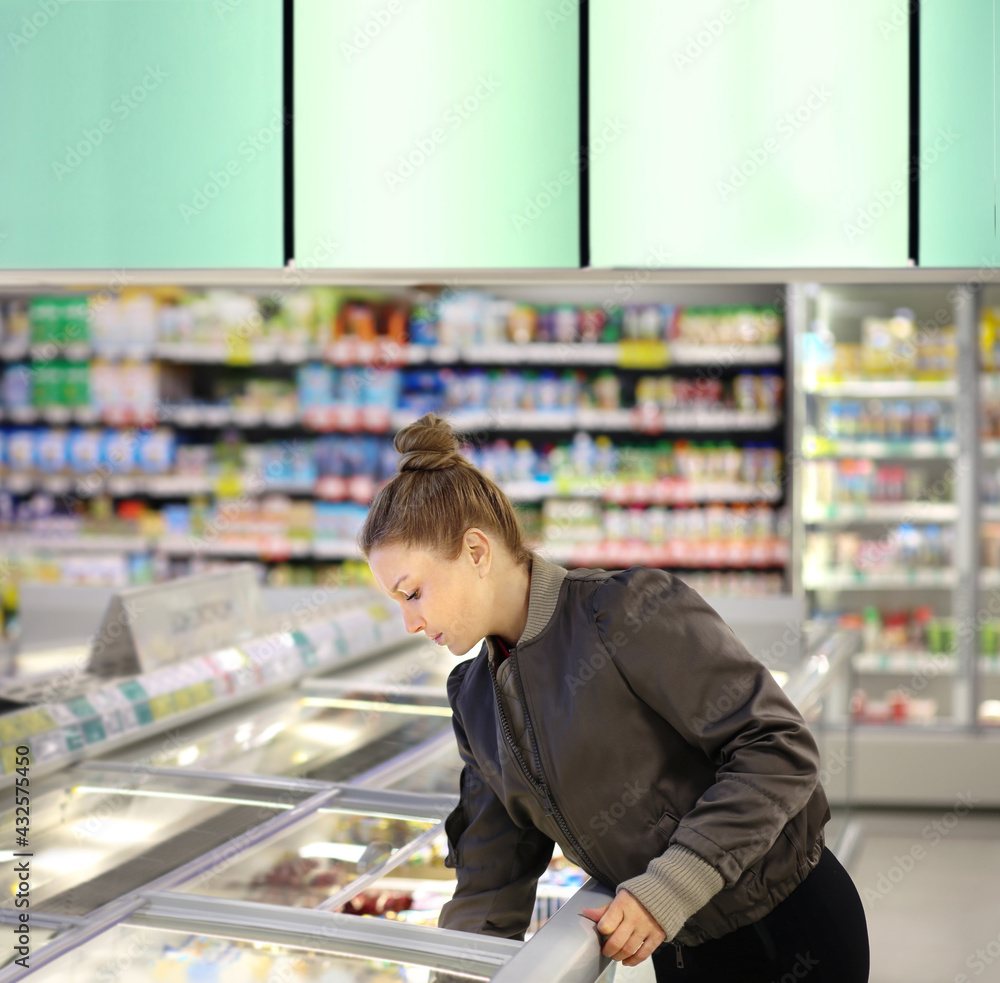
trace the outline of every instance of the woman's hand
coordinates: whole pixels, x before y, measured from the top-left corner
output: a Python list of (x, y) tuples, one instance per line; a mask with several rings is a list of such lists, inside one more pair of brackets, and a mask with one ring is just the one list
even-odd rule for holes
[(584, 908), (582, 914), (596, 922), (598, 933), (609, 936), (602, 949), (602, 954), (622, 963), (626, 966), (636, 966), (646, 959), (666, 938), (665, 932), (640, 902), (624, 888), (616, 896), (613, 902), (600, 908)]

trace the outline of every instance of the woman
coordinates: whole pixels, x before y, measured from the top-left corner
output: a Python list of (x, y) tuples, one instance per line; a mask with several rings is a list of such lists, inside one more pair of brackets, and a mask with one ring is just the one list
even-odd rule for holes
[(651, 569), (566, 571), (527, 549), (514, 509), (499, 488), (465, 459), (447, 422), (429, 414), (397, 434), (398, 472), (376, 496), (358, 539), (380, 589), (400, 603), (407, 628), (461, 655), (486, 639), (477, 656), (455, 666), (447, 686), (463, 768), (459, 804), (446, 821), (449, 866), (457, 868), (458, 888), (441, 913), (441, 927), (522, 939), (531, 917), (536, 884), (558, 842), (565, 855), (617, 894), (609, 906), (585, 911), (605, 940), (602, 952), (630, 967), (652, 957), (658, 980), (765, 981), (792, 979), (862, 983), (868, 979), (868, 939), (861, 899), (845, 870), (823, 844), (829, 806), (818, 780), (819, 751), (802, 718), (770, 675), (696, 592), (668, 573)]

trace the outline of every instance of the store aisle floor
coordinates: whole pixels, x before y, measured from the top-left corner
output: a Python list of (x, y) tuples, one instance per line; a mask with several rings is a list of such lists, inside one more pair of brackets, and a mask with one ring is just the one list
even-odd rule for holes
[(855, 814), (863, 823), (863, 843), (848, 867), (861, 894), (867, 915), (872, 952), (871, 983), (1000, 983), (1000, 812), (968, 812), (960, 801), (956, 809), (935, 811), (860, 811)]

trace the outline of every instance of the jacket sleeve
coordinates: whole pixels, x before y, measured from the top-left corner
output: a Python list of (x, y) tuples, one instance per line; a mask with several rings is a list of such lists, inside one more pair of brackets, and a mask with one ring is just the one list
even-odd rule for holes
[(493, 773), (498, 766), (489, 760), (481, 768), (472, 752), (458, 708), (458, 694), (471, 661), (458, 665), (448, 678), (448, 693), (453, 712), (453, 724), (463, 765), (459, 803), (445, 822), (448, 844), (447, 866), (456, 868), (458, 884), (452, 899), (443, 906), (439, 921), (439, 927), (522, 940), (533, 913), (537, 880), (550, 862), (554, 842), (534, 827), (525, 829), (516, 825), (482, 773)]
[(646, 904), (643, 894), (673, 922), (675, 930), (717, 891), (733, 885), (748, 867), (766, 854), (788, 821), (806, 805), (818, 782), (819, 756), (817, 745), (799, 712), (763, 664), (753, 657), (716, 612), (696, 592), (666, 572), (635, 567), (611, 577), (595, 591), (595, 617), (604, 647), (634, 693), (693, 746), (699, 748), (716, 767), (716, 779), (679, 823), (663, 856), (653, 859), (646, 873), (622, 885)]

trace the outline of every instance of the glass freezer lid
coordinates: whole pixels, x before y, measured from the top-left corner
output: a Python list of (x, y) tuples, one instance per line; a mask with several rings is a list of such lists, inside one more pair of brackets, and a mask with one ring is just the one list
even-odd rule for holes
[(288, 695), (237, 709), (110, 753), (110, 759), (147, 762), (158, 767), (191, 767), (199, 770), (279, 776), (302, 776), (330, 782), (345, 782), (452, 727), (450, 709), (438, 705), (431, 699), (403, 704), (374, 701), (370, 692), (354, 694), (347, 690), (330, 697), (311, 694)]
[[(243, 834), (313, 795), (317, 789), (267, 789), (235, 782), (184, 775), (176, 777), (150, 773), (140, 768), (127, 772), (89, 768), (76, 768), (55, 778), (32, 795), (30, 844), (31, 860), (31, 896), (33, 909), (54, 914), (85, 915), (101, 905), (138, 888)], [(13, 824), (5, 815), (0, 835), (0, 859), (8, 860), (16, 849)], [(18, 887), (13, 863), (0, 865), (0, 887), (8, 897)]]
[(453, 739), (429, 757), (415, 766), (409, 773), (387, 784), (386, 788), (416, 792), (458, 794), (463, 763), (456, 743)]
[[(452, 898), (457, 885), (454, 870), (443, 866), (448, 847), (444, 832), (440, 831), (415, 860), (401, 865), (368, 884), (343, 904), (323, 908), (346, 913), (377, 917), (430, 927), (437, 927), (441, 907)], [(585, 882), (588, 875), (565, 857), (557, 844), (550, 862), (538, 880), (535, 903), (526, 938), (535, 933)]]
[[(293, 948), (285, 946), (142, 927), (118, 926), (36, 971), (32, 979), (38, 983), (101, 983), (106, 980), (123, 979), (131, 983), (246, 983), (252, 981), (289, 983), (428, 983), (434, 971), (426, 965)], [(464, 974), (471, 980), (488, 980), (486, 975)]]
[[(437, 824), (439, 819), (343, 811), (327, 806), (318, 810), (315, 816), (239, 855), (220, 868), (176, 886), (178, 892), (296, 907), (313, 908), (346, 890), (353, 881), (391, 857)], [(428, 844), (400, 865), (403, 870), (441, 870), (443, 876), (454, 876), (443, 865), (442, 843)]]

